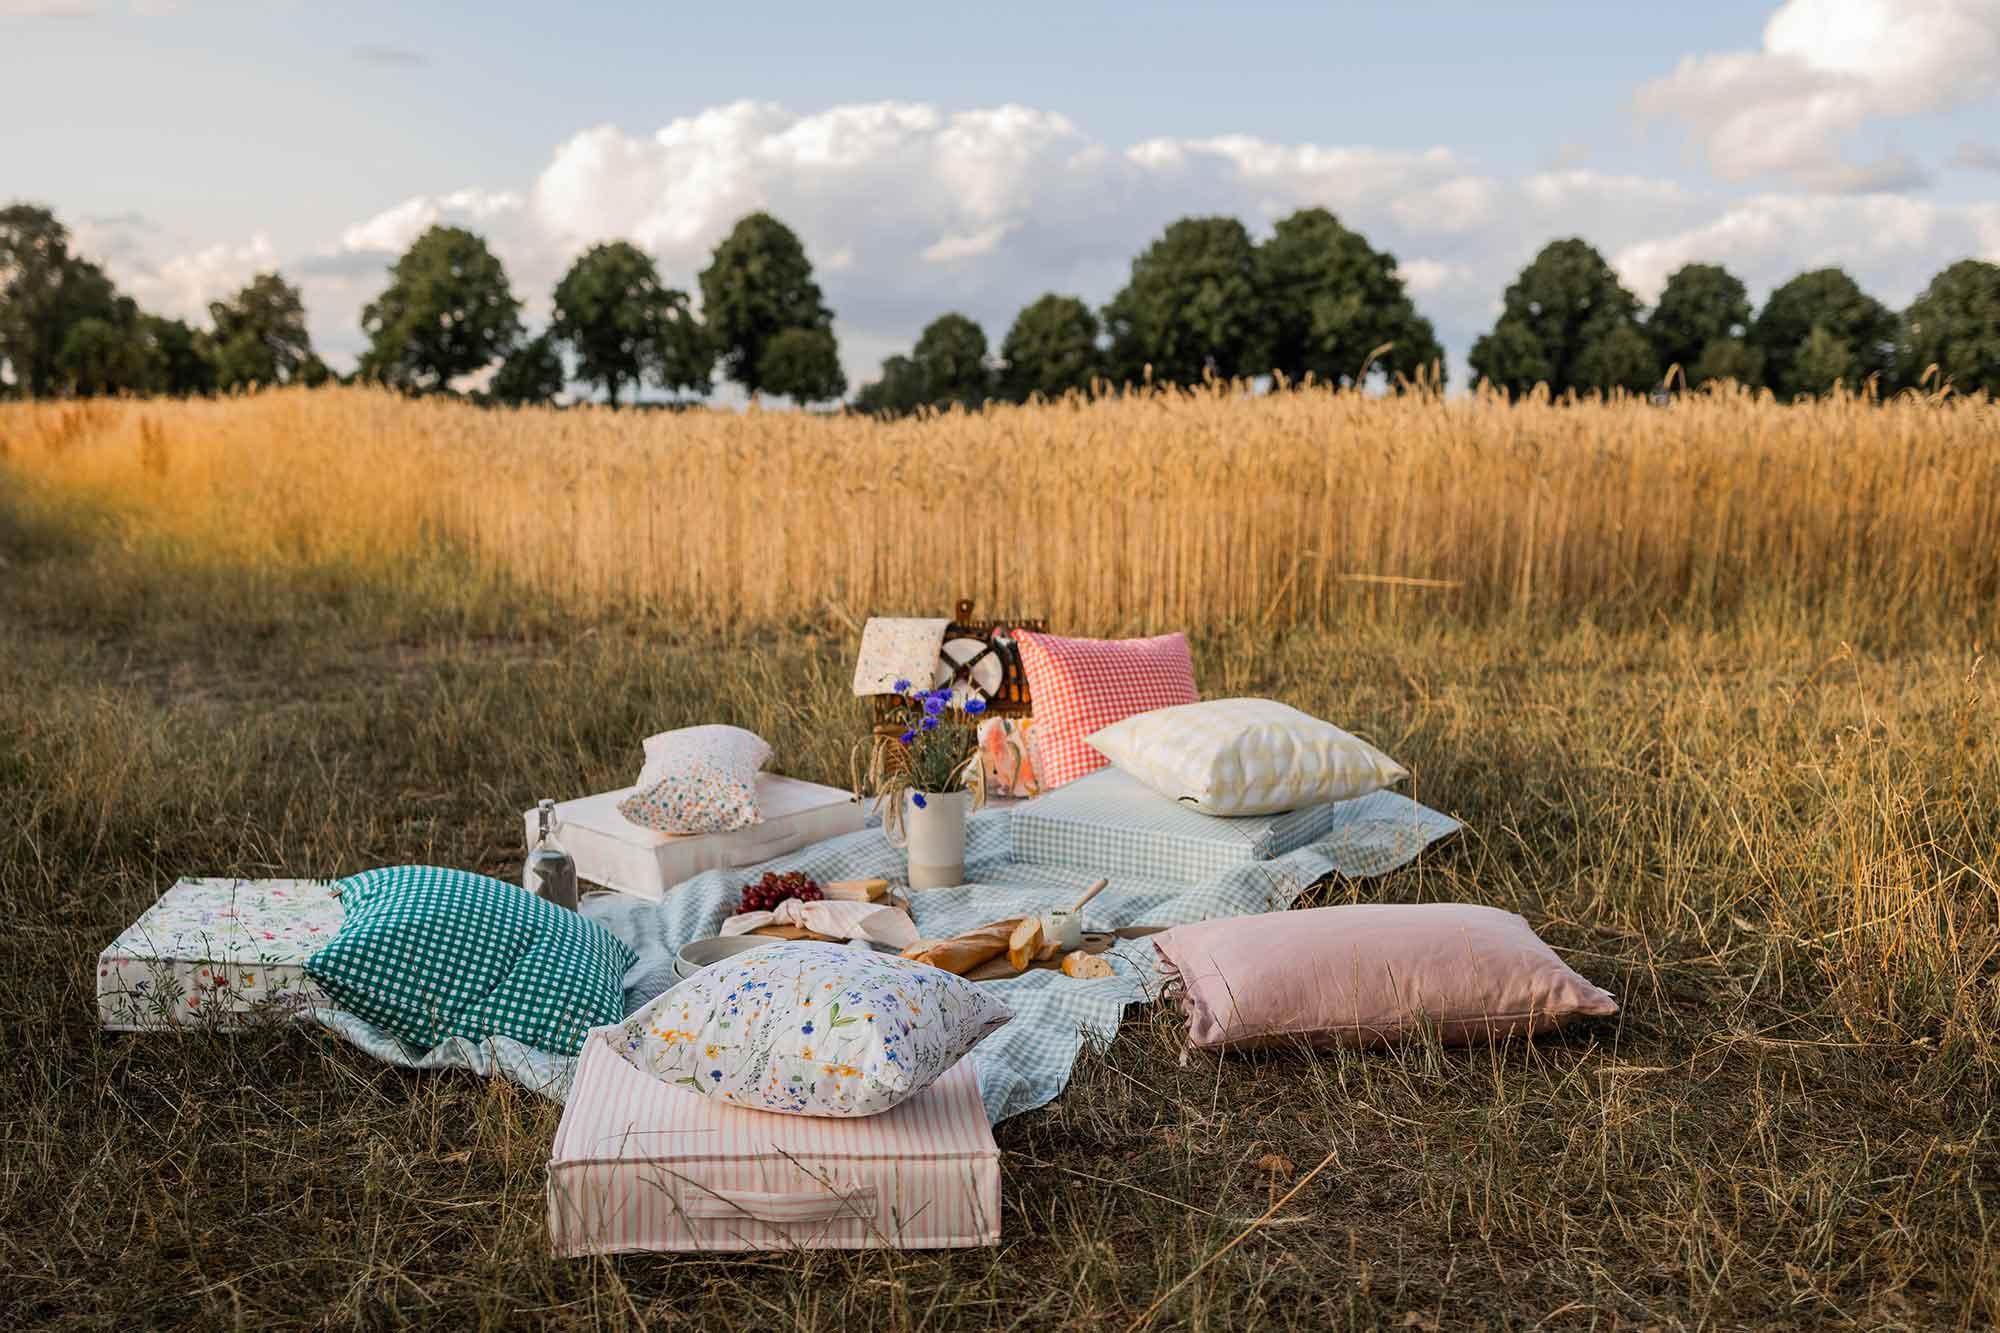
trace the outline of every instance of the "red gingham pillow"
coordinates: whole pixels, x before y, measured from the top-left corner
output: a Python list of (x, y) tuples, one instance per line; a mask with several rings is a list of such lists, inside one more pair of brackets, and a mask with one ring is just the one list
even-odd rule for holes
[(1032, 703), (1042, 791), (1053, 790), (1105, 766), (1110, 761), (1085, 741), (1094, 732), (1141, 712), (1198, 701), (1187, 640), (1182, 633), (1132, 640), (1090, 640), (1016, 631), (1015, 636)]

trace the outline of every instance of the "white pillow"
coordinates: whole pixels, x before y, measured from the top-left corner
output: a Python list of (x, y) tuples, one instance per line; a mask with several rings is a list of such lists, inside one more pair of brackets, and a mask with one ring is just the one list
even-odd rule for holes
[(1089, 735), (1088, 742), (1121, 769), (1164, 796), (1217, 816), (1257, 815), (1352, 799), (1378, 791), (1408, 776), (1405, 769), (1371, 745), (1334, 726), (1272, 699), (1238, 698), (1171, 706), (1135, 715)]
[(872, 1115), (888, 1110), (929, 1086), (990, 1032), (1012, 1019), (1011, 1010), (986, 988), (935, 967), (885, 954), (830, 943), (776, 941), (703, 969), (604, 1032), (629, 1063), (663, 1081), (733, 1105), (794, 1114), (839, 1117)]
[(725, 833), (759, 823), (756, 776), (772, 753), (769, 745), (753, 732), (727, 725), (704, 725), (658, 734), (644, 740), (645, 760), (636, 790), (618, 803), (619, 812), (630, 822), (665, 834)]

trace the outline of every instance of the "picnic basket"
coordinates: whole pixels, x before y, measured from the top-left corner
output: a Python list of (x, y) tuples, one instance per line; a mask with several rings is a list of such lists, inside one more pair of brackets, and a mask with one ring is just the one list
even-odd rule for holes
[[(1035, 618), (974, 619), (974, 600), (960, 598), (944, 634), (945, 645), (970, 639), (985, 646), (961, 658), (942, 652), (942, 667), (950, 674), (950, 685), (964, 687), (968, 695), (982, 698), (986, 704), (985, 716), (1017, 718), (1031, 716), (1032, 704), (1018, 649), (1011, 637), (1014, 630), (1047, 632), (1046, 620)], [(901, 770), (904, 755), (898, 739), (914, 719), (908, 702), (896, 694), (869, 696), (872, 725), (872, 766), (877, 773), (893, 773)], [(975, 668), (990, 657), (998, 661), (1002, 670), (998, 687), (989, 693), (974, 677)]]

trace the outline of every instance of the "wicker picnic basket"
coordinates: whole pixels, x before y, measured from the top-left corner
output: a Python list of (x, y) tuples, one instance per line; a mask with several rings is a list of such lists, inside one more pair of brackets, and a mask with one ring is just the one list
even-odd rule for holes
[[(1047, 632), (1046, 620), (1023, 618), (974, 620), (972, 599), (960, 599), (945, 633), (946, 645), (955, 640), (977, 640), (986, 646), (962, 660), (944, 655), (941, 663), (950, 673), (950, 684), (986, 701), (986, 716), (1027, 717), (1033, 709), (1018, 650), (1011, 637), (1014, 630)], [(869, 696), (873, 725), (872, 766), (877, 773), (899, 772), (905, 759), (898, 738), (911, 724), (913, 716), (909, 703), (896, 694)], [(997, 659), (1002, 670), (998, 688), (990, 693), (975, 680), (975, 669), (989, 658)]]

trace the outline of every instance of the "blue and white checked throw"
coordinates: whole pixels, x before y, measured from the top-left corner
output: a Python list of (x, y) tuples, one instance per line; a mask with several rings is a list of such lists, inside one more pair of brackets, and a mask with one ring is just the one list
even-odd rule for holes
[[(1120, 822), (1130, 814), (1113, 802), (1094, 832), (1081, 820), (1061, 850), (1069, 864), (1019, 860), (1014, 823), (1036, 804), (978, 812), (968, 822), (967, 885), (910, 894), (916, 926), (925, 938), (949, 937), (992, 921), (1069, 904), (1100, 875), (1112, 880), (1083, 913), (1086, 930), (1173, 924), (1286, 909), (1309, 884), (1332, 872), (1356, 878), (1378, 875), (1411, 861), (1426, 845), (1459, 829), (1458, 821), (1394, 793), (1383, 792), (1330, 807), (1312, 841), (1271, 859), (1220, 859), (1196, 846), (1186, 862), (1161, 862), (1152, 843), (1160, 829), (1133, 840)], [(1088, 982), (1043, 969), (994, 983), (1016, 1016), (972, 1051), (989, 1117), (993, 1122), (1044, 1105), (1062, 1093), (1082, 1042), (1109, 1043), (1127, 1005), (1149, 999), (1156, 989), (1153, 945), (1143, 940), (1120, 942), (1105, 956), (1118, 975)], [(764, 866), (706, 872), (671, 891), (660, 903), (610, 893), (587, 899), (581, 910), (630, 945), (641, 960), (627, 975), (628, 989), (694, 939), (712, 936), (735, 910), (742, 886), (767, 870), (802, 870), (819, 880), (906, 876), (904, 856), (886, 843), (879, 828), (869, 828), (780, 857)], [(567, 1092), (576, 1061), (498, 1037), (478, 1045), (457, 1039), (429, 1052), (414, 1051), (349, 1014), (321, 1010), (313, 1018), (387, 1062), (414, 1068), (456, 1067), (505, 1076), (559, 1101)]]

